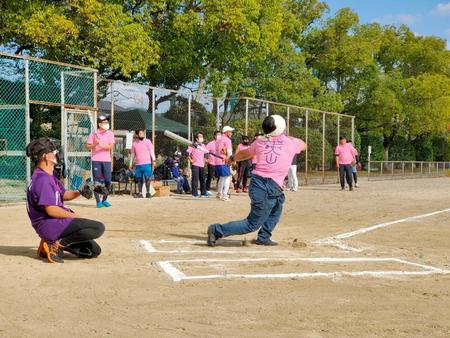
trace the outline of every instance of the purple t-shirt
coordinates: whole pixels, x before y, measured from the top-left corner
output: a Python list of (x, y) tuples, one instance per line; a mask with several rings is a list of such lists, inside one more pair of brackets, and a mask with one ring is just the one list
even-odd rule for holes
[(39, 236), (44, 240), (52, 242), (58, 240), (73, 218), (52, 218), (48, 216), (45, 210), (44, 206), (58, 206), (68, 211), (72, 211), (64, 206), (63, 198), (65, 190), (61, 182), (54, 176), (47, 173), (38, 167), (33, 173), (30, 184), (27, 191), (27, 211), (33, 227)]

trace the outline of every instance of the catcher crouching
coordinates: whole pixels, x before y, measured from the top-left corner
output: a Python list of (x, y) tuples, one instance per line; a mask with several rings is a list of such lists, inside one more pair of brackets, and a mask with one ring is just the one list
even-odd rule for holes
[[(52, 263), (63, 263), (64, 250), (80, 258), (94, 258), (100, 256), (101, 248), (95, 240), (104, 233), (105, 227), (103, 223), (93, 220), (81, 218), (72, 210), (64, 206), (64, 201), (69, 201), (77, 198), (81, 195), (87, 198), (91, 198), (93, 194), (92, 189), (87, 185), (78, 191), (65, 190), (62, 183), (54, 174), (54, 168), (58, 161), (58, 151), (54, 143), (47, 138), (41, 138), (31, 142), (26, 148), (26, 153), (37, 166), (32, 175), (30, 184), (27, 190), (27, 211), (33, 227), (41, 239), (38, 251), (38, 256), (46, 259)], [(100, 191), (104, 187), (96, 186), (94, 191)]]

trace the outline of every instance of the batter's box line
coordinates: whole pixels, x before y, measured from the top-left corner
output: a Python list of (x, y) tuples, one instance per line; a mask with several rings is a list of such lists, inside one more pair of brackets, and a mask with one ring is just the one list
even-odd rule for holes
[(314, 244), (323, 245), (327, 245), (336, 247), (346, 251), (361, 252), (366, 249), (353, 247), (343, 243), (342, 241), (346, 239), (382, 228), (401, 223), (413, 221), (425, 218), (434, 216), (440, 214), (450, 212), (450, 208), (446, 209), (440, 210), (429, 213), (418, 215), (408, 217), (400, 219), (377, 224), (371, 226), (365, 227), (360, 228), (353, 231), (343, 233), (322, 239), (317, 240), (312, 243)]
[(198, 250), (184, 249), (164, 250), (160, 250), (154, 247), (153, 243), (160, 244), (205, 244), (206, 246), (206, 241), (196, 240), (140, 240), (136, 242), (142, 249), (149, 253), (174, 254), (267, 254), (271, 253), (272, 254), (276, 253), (283, 254), (290, 254), (290, 252), (286, 250), (268, 251), (270, 250), (243, 250), (235, 249), (231, 248), (227, 250), (215, 249)]
[[(360, 257), (346, 258), (324, 257), (318, 257), (314, 258), (270, 258), (236, 259), (200, 259), (182, 260), (160, 261), (157, 262), (164, 272), (168, 274), (174, 282), (178, 282), (186, 280), (200, 280), (223, 279), (295, 279), (318, 278), (334, 278), (347, 276), (356, 277), (365, 277), (363, 276), (382, 278), (401, 276), (422, 276), (436, 274), (450, 274), (450, 270), (446, 270), (431, 266), (418, 263), (412, 262), (397, 258), (374, 258)], [(201, 262), (209, 263), (226, 262), (260, 262), (263, 261), (295, 261), (343, 263), (358, 262), (393, 262), (418, 267), (423, 269), (423, 271), (388, 270), (372, 271), (347, 271), (321, 272), (278, 273), (260, 274), (228, 274), (196, 275), (188, 276), (172, 264), (178, 263)]]

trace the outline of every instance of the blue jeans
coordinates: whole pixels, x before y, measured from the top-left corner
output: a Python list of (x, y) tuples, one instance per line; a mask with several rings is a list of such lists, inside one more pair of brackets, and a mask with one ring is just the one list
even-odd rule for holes
[(249, 194), (251, 201), (251, 209), (247, 218), (239, 221), (234, 221), (224, 224), (214, 224), (214, 229), (216, 237), (226, 237), (234, 235), (241, 235), (253, 232), (259, 229), (258, 236), (258, 241), (263, 243), (268, 242), (276, 225), (280, 218), (285, 198), (284, 194), (280, 187), (270, 178), (265, 178), (255, 175), (253, 175), (249, 189)]
[[(108, 190), (109, 190), (111, 186), (112, 176), (111, 166), (111, 162), (92, 161), (93, 179), (95, 184), (96, 183), (100, 183), (105, 185)], [(95, 198), (97, 203), (101, 202), (100, 201), (100, 196), (98, 193), (94, 193)], [(106, 195), (103, 195), (102, 201), (106, 201), (108, 197), (107, 193)]]

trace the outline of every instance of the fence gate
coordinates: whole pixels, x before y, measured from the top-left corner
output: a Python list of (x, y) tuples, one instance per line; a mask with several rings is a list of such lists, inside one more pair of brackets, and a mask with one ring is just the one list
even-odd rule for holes
[(64, 161), (66, 165), (67, 176), (65, 180), (65, 187), (72, 190), (80, 189), (84, 181), (91, 178), (91, 153), (86, 147), (88, 137), (94, 129), (94, 124), (95, 112), (88, 110), (62, 109), (62, 147), (64, 155)]

